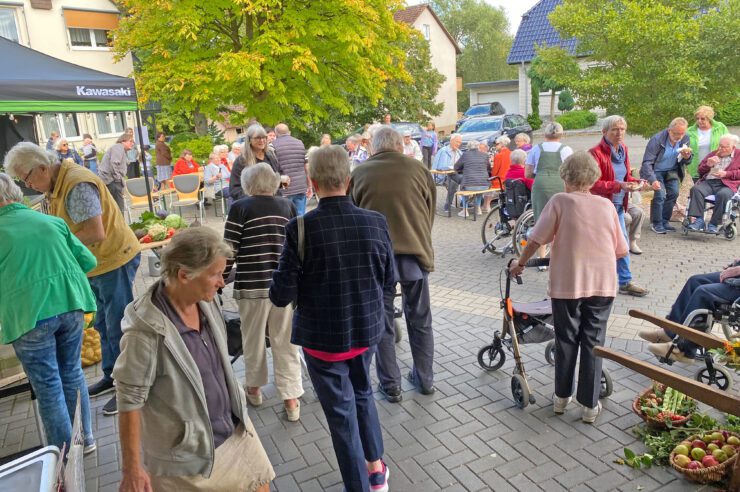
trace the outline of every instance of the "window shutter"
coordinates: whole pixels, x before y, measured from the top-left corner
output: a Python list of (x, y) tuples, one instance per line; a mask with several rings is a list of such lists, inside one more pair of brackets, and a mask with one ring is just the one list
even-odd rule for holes
[(52, 9), (52, 1), (50, 0), (30, 0), (31, 7), (35, 9), (39, 9), (50, 10)]
[(118, 26), (119, 18), (117, 13), (100, 12), (96, 12), (68, 9), (64, 9), (64, 15), (65, 23), (67, 28), (95, 29), (108, 30), (115, 30)]

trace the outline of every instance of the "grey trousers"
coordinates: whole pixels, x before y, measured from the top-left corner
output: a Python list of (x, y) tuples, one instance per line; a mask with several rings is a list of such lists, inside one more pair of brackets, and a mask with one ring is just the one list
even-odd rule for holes
[(124, 186), (122, 182), (115, 182), (115, 181), (106, 185), (113, 198), (123, 214), (125, 207), (124, 196), (123, 194)]
[[(425, 273), (422, 279), (414, 281), (400, 281), (403, 298), (403, 310), (406, 321), (407, 331), (413, 362), (413, 369), (416, 379), (424, 388), (431, 388), (433, 384), (433, 369), (434, 341), (428, 279), (429, 274)], [(401, 374), (397, 363), (395, 351), (395, 335), (393, 327), (393, 294), (385, 295), (386, 329), (377, 348), (376, 357), (376, 368), (379, 381), (384, 388), (389, 388), (401, 385)]]
[(630, 203), (624, 217), (626, 226), (628, 230), (629, 242), (640, 240), (641, 235), (641, 231), (645, 215), (642, 209), (636, 205)]
[(445, 204), (445, 210), (449, 209), (452, 203), (455, 194), (458, 190), (460, 184), (462, 180), (462, 174), (452, 174), (447, 176), (448, 181), (447, 184), (448, 191)]
[[(604, 345), (607, 323), (614, 298), (594, 296), (577, 299), (552, 299), (553, 316), (555, 327), (555, 393), (558, 397), (567, 398), (576, 393), (576, 400), (585, 407), (594, 408), (598, 404), (602, 366), (602, 359), (593, 355), (593, 347)], [(576, 365), (580, 350), (580, 357), (577, 392), (575, 386), (575, 373)]]

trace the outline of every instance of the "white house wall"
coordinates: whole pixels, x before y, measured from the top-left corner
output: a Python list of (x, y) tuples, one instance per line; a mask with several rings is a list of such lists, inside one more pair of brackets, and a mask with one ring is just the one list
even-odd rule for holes
[(445, 77), (436, 97), (436, 101), (445, 104), (442, 113), (433, 119), (438, 131), (451, 132), (454, 128), (457, 118), (456, 54), (454, 46), (442, 28), (427, 8), (417, 19), (414, 23), (414, 27), (423, 33), (423, 26), (428, 24), (430, 34), (429, 38), (432, 66)]

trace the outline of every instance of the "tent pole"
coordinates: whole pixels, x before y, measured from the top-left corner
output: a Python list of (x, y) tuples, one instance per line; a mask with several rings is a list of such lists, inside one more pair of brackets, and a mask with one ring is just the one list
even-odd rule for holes
[(137, 108), (136, 113), (136, 121), (138, 132), (140, 147), (140, 161), (143, 168), (143, 172), (145, 180), (145, 187), (146, 187), (149, 210), (153, 213), (153, 205), (150, 186), (148, 181), (149, 176), (146, 163), (145, 152), (143, 148), (143, 144), (142, 121), (140, 112)]

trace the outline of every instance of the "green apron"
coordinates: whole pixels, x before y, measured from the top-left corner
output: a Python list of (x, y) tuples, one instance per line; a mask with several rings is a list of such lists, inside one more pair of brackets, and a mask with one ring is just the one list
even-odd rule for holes
[(538, 161), (536, 174), (532, 189), (532, 208), (534, 215), (535, 223), (546, 204), (553, 195), (560, 192), (564, 192), (564, 184), (559, 173), (560, 166), (562, 165), (561, 150), (564, 146), (562, 143), (555, 152), (548, 152), (543, 149), (542, 144), (539, 144), (540, 153)]

